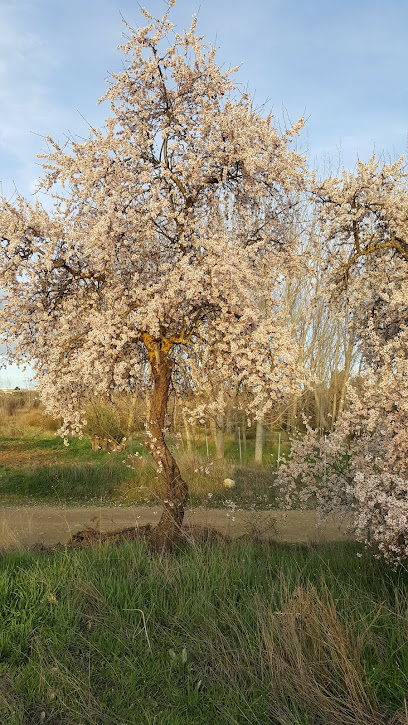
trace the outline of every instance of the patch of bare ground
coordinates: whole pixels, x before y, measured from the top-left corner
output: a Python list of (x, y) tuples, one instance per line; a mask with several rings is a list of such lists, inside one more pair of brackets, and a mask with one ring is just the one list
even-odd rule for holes
[(40, 449), (30, 450), (25, 450), (18, 446), (14, 446), (6, 450), (0, 450), (0, 466), (5, 466), (17, 468), (23, 466), (38, 466), (54, 464), (61, 461), (61, 452), (54, 450), (44, 450)]
[[(152, 537), (161, 514), (161, 507), (136, 506), (126, 507), (75, 507), (31, 505), (27, 506), (6, 506), (0, 509), (0, 550), (36, 546), (45, 550), (59, 544), (64, 545), (90, 541), (123, 540), (127, 538)], [(253, 511), (237, 510), (232, 514), (228, 510), (197, 507), (186, 510), (182, 535), (185, 539), (225, 540), (245, 537), (251, 540), (258, 539), (298, 543), (333, 541), (352, 539), (350, 531), (350, 521), (341, 521), (333, 517), (321, 526), (317, 526), (316, 511), (288, 511), (286, 518), (281, 510)]]

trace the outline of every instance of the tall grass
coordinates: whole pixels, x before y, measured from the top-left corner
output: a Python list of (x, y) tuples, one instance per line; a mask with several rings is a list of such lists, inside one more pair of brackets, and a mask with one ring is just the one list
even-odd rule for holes
[(0, 632), (0, 721), (6, 725), (20, 725), (40, 722), (70, 725), (180, 724), (236, 723), (295, 725), (407, 725), (405, 697), (408, 683), (408, 570), (391, 571), (353, 542), (312, 547), (236, 542), (230, 545), (212, 545), (181, 548), (176, 554), (159, 557), (149, 554), (141, 542), (127, 542), (120, 546), (104, 545), (69, 553), (64, 550), (43, 555), (19, 551), (0, 558), (0, 609), (2, 620)]

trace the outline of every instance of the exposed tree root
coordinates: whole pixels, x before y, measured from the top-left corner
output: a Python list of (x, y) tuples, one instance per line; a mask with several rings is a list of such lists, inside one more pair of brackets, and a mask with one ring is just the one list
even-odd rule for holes
[(143, 526), (130, 527), (116, 531), (103, 533), (91, 527), (87, 527), (72, 535), (67, 545), (68, 549), (82, 548), (88, 546), (107, 541), (114, 543), (137, 539), (145, 541), (149, 550), (159, 553), (165, 551), (170, 551), (180, 543), (189, 545), (218, 542), (229, 543), (232, 538), (211, 527), (196, 525), (186, 525), (182, 527), (179, 536), (170, 538), (160, 527), (152, 528), (150, 523)]
[(138, 539), (147, 540), (151, 534), (152, 528), (150, 523), (143, 526), (129, 527), (116, 531), (103, 533), (95, 528), (87, 527), (79, 531), (72, 535), (67, 545), (68, 549), (79, 548), (89, 545), (106, 541), (117, 542)]

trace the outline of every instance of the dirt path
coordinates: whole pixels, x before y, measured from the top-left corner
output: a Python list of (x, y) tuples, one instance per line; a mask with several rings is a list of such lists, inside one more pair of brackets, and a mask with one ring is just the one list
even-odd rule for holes
[[(101, 532), (114, 531), (127, 527), (149, 523), (156, 524), (160, 516), (160, 507), (135, 506), (131, 507), (67, 507), (29, 505), (31, 506), (6, 506), (0, 509), (0, 550), (18, 547), (27, 547), (42, 543), (49, 546), (58, 543), (66, 543), (72, 534), (86, 527), (91, 527)], [(350, 528), (350, 521), (341, 523), (333, 517), (318, 529), (316, 522), (316, 515), (314, 511), (288, 511), (286, 522), (281, 511), (237, 511), (232, 513), (222, 509), (206, 509), (198, 507), (186, 511), (184, 522), (211, 526), (234, 537), (249, 533), (257, 533), (263, 538), (269, 538), (290, 542), (316, 542), (351, 539)]]

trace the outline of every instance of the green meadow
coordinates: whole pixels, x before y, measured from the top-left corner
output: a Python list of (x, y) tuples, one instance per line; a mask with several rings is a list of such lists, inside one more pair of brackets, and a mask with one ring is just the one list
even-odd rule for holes
[[(69, 447), (54, 432), (26, 427), (20, 427), (6, 435), (4, 430), (0, 436), (0, 502), (17, 505), (29, 503), (106, 504), (155, 504), (162, 496), (159, 479), (141, 437), (135, 436), (125, 449), (117, 452), (93, 451), (88, 440), (69, 439)], [(169, 442), (177, 457), (182, 472), (189, 484), (191, 505), (222, 506), (232, 495), (221, 486), (225, 477), (233, 477), (237, 485), (233, 492), (234, 502), (242, 508), (266, 509), (275, 508), (277, 491), (275, 483), (278, 447), (276, 443), (265, 447), (264, 456), (265, 462), (262, 466), (254, 464), (254, 441), (248, 441), (246, 451), (241, 451), (241, 464), (238, 444), (232, 439), (226, 440), (224, 461), (214, 461), (213, 443), (208, 444), (208, 455), (205, 441), (199, 441), (192, 452), (185, 450), (174, 436)], [(281, 454), (289, 451), (288, 443), (281, 442)]]

